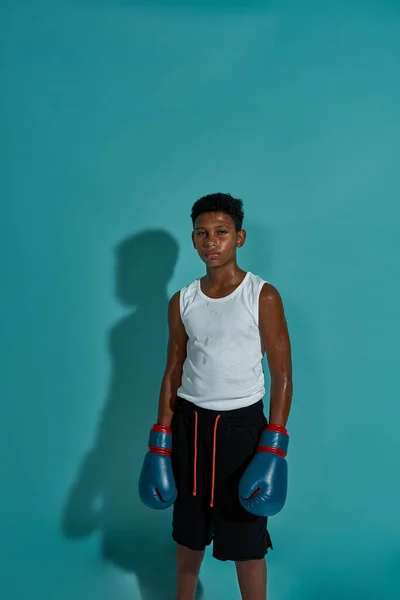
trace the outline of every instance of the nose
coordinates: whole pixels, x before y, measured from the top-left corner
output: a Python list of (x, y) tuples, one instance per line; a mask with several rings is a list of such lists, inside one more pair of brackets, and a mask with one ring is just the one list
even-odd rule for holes
[(206, 248), (214, 247), (215, 245), (215, 240), (213, 236), (212, 235), (208, 235), (205, 241), (205, 244)]

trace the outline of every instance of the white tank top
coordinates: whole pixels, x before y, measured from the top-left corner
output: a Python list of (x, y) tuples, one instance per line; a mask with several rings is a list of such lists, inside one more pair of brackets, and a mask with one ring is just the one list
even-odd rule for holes
[(178, 396), (204, 408), (220, 411), (236, 409), (248, 406), (260, 400), (265, 395), (265, 384), (262, 360), (265, 350), (259, 328), (259, 297), (261, 289), (266, 281), (248, 271), (243, 281), (231, 294), (222, 298), (211, 298), (202, 293), (199, 278), (180, 290), (180, 314), (188, 336), (187, 347), (187, 355), (184, 363), (181, 385), (178, 390)]

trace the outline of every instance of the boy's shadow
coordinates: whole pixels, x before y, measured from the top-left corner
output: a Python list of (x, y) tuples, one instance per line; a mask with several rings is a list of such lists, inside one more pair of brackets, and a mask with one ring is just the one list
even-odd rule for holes
[(119, 301), (130, 311), (114, 325), (108, 334), (108, 347), (112, 367), (109, 391), (92, 446), (84, 457), (67, 499), (62, 517), (62, 532), (69, 539), (85, 538), (97, 532), (100, 536), (102, 557), (122, 569), (136, 574), (142, 600), (172, 600), (175, 596), (175, 548), (171, 536), (171, 510), (153, 511), (144, 506), (138, 496), (138, 478), (147, 447), (149, 430), (156, 418), (158, 399), (166, 358), (168, 333), (167, 318), (168, 299), (167, 286), (173, 274), (179, 251), (177, 241), (165, 231), (145, 231), (121, 241), (116, 250), (115, 292)]

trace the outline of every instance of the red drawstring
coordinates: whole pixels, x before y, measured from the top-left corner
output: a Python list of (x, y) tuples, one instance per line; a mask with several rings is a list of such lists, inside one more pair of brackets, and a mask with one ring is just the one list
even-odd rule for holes
[(198, 414), (196, 410), (195, 413), (195, 425), (194, 446), (194, 479), (193, 496), (196, 496), (197, 492), (197, 441), (198, 419)]
[(210, 507), (213, 507), (214, 501), (214, 496), (215, 478), (215, 474), (216, 452), (216, 437), (218, 422), (220, 418), (220, 414), (216, 418), (214, 426), (213, 445), (213, 453), (212, 474), (212, 483), (211, 498)]
[[(214, 503), (215, 479), (216, 455), (216, 439), (218, 423), (221, 415), (217, 415), (214, 425), (213, 442), (213, 450), (212, 473), (212, 483), (211, 496), (210, 507), (213, 507)], [(194, 411), (195, 417), (194, 442), (194, 475), (193, 496), (197, 496), (197, 448), (198, 426), (198, 415), (197, 411)]]

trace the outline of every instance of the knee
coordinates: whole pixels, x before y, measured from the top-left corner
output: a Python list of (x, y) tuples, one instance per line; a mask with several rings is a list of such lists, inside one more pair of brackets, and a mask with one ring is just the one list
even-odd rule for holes
[(191, 549), (178, 545), (177, 546), (177, 563), (178, 571), (188, 573), (198, 573), (205, 553), (204, 551), (190, 550)]

